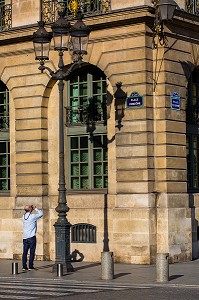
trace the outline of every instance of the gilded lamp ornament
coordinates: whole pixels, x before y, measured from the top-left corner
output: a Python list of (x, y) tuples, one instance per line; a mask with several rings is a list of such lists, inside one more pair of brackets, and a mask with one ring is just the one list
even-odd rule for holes
[(70, 0), (69, 5), (68, 3), (68, 8), (70, 12), (71, 12), (74, 17), (78, 16), (77, 15), (78, 10), (79, 12), (80, 6), (80, 1), (78, 0)]

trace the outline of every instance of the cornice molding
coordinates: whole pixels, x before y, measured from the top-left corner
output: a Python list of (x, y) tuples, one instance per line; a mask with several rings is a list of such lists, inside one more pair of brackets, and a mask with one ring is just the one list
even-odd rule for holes
[[(109, 12), (109, 13), (92, 16), (86, 16), (84, 20), (89, 27), (94, 31), (113, 28), (135, 24), (140, 23), (144, 23), (148, 25), (152, 29), (154, 22), (155, 8), (151, 6), (141, 6), (125, 9), (117, 10)], [(8, 31), (0, 32), (0, 46), (20, 43), (31, 42), (33, 33), (37, 30), (38, 26), (37, 24), (33, 24), (25, 26), (13, 28)], [(188, 29), (195, 33), (199, 32), (199, 17), (181, 10), (176, 10), (174, 19), (172, 23), (165, 24), (165, 28), (166, 27), (174, 29), (174, 27), (183, 29), (187, 30)], [(51, 24), (47, 24), (45, 29), (50, 30)], [(75, 21), (70, 22), (73, 24)]]

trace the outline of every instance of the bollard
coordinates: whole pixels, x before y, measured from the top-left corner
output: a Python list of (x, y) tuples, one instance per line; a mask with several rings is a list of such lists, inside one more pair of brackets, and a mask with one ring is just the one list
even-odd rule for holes
[(13, 262), (12, 265), (12, 273), (13, 275), (17, 275), (18, 273), (18, 263), (17, 262)]
[(114, 265), (113, 252), (102, 252), (101, 255), (101, 278), (104, 280), (112, 280), (114, 276)]
[(59, 277), (63, 276), (63, 264), (59, 263), (57, 265), (57, 276)]
[(169, 253), (157, 253), (156, 260), (156, 278), (157, 282), (164, 282), (169, 280)]

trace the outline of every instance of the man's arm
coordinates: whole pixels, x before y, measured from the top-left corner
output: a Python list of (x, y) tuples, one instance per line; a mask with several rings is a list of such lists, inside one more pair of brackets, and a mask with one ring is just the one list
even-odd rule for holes
[(40, 210), (35, 206), (33, 206), (33, 208), (36, 212), (36, 214), (34, 215), (36, 219), (38, 219), (42, 217), (43, 216), (43, 212)]

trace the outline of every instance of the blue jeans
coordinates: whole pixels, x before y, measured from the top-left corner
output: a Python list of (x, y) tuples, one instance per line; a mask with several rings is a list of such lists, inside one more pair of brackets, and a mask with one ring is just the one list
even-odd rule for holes
[(33, 267), (33, 263), (35, 254), (36, 244), (36, 236), (34, 236), (32, 237), (27, 239), (23, 239), (23, 252), (22, 261), (23, 267), (27, 267), (27, 257), (28, 251), (30, 248), (29, 264), (29, 268)]

